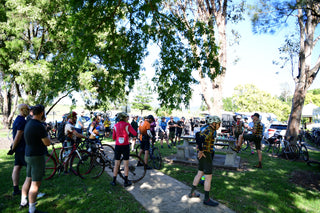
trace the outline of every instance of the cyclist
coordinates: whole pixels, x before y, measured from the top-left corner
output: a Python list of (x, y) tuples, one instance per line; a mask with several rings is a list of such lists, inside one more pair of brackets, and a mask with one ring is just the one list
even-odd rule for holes
[(163, 148), (163, 139), (165, 139), (167, 144), (168, 148), (171, 149), (171, 145), (170, 147), (166, 131), (167, 126), (166, 119), (165, 117), (161, 117), (161, 121), (159, 123), (159, 132), (158, 132), (160, 140), (161, 148)]
[(241, 121), (241, 115), (237, 115), (236, 117), (236, 121), (233, 122), (232, 131), (233, 131), (233, 135), (236, 139), (236, 143), (238, 143), (238, 139), (241, 134), (243, 134), (245, 126), (244, 127), (244, 123), (245, 122)]
[[(64, 156), (66, 156), (70, 153), (72, 145), (76, 142), (77, 138), (87, 138), (84, 135), (77, 132), (74, 126), (77, 120), (77, 113), (73, 111), (67, 116), (67, 122), (64, 128), (65, 135), (66, 137), (64, 143), (63, 141), (63, 146), (65, 150)], [(65, 163), (64, 173), (67, 174), (68, 172), (68, 162)], [(68, 161), (70, 160), (68, 159), (67, 159)]]
[(178, 144), (180, 144), (180, 140), (183, 128), (185, 127), (185, 123), (184, 122), (185, 118), (183, 116), (177, 123), (176, 127), (176, 131), (175, 144), (176, 144), (178, 140)]
[(110, 125), (111, 127), (111, 122), (108, 116), (107, 116), (104, 122), (105, 132), (105, 137), (109, 137), (110, 135), (111, 130)]
[(169, 130), (169, 138), (171, 141), (171, 145), (174, 146), (177, 144), (173, 142), (173, 140), (175, 137), (175, 133), (177, 124), (176, 123), (173, 118), (173, 116), (171, 116), (170, 119), (167, 124), (168, 124)]
[(124, 112), (122, 112), (118, 114), (118, 116), (119, 122), (114, 126), (113, 133), (113, 140), (115, 140), (115, 165), (113, 173), (113, 180), (110, 184), (114, 186), (116, 185), (116, 179), (118, 172), (118, 171), (120, 164), (121, 154), (122, 156), (123, 154), (125, 179), (124, 186), (125, 187), (132, 185), (131, 181), (128, 180), (129, 164), (130, 145), (129, 142), (129, 133), (130, 133), (135, 136), (138, 134), (128, 122), (128, 118), (129, 118), (128, 114)]
[(252, 131), (252, 134), (246, 134), (240, 135), (238, 144), (237, 145), (236, 149), (235, 149), (231, 147), (234, 151), (239, 152), (240, 148), (242, 144), (243, 140), (253, 141), (255, 144), (258, 155), (259, 161), (258, 165), (257, 165), (254, 167), (261, 168), (262, 168), (262, 162), (261, 143), (263, 131), (263, 126), (260, 120), (259, 119), (260, 115), (258, 113), (254, 113), (254, 114), (252, 117), (254, 124)]
[(203, 203), (210, 206), (217, 206), (219, 203), (209, 198), (209, 192), (211, 187), (212, 173), (212, 154), (214, 150), (214, 144), (217, 131), (220, 128), (221, 120), (218, 116), (214, 116), (208, 115), (206, 118), (206, 125), (201, 128), (200, 132), (196, 133), (196, 139), (198, 154), (198, 173), (194, 178), (192, 188), (189, 197), (198, 197), (201, 195), (195, 192), (196, 188), (200, 181), (203, 175), (205, 175), (204, 189), (205, 193), (205, 197)]
[[(144, 161), (148, 170), (152, 169), (151, 167), (147, 165), (149, 152), (150, 146), (150, 138), (154, 137), (153, 136), (150, 130), (150, 124), (153, 119), (154, 121), (154, 117), (152, 115), (148, 115), (150, 116), (147, 116), (142, 124), (141, 126), (140, 124), (138, 131), (140, 135), (139, 139), (140, 139), (141, 144), (141, 148), (138, 155), (139, 155), (140, 158), (143, 152), (145, 153), (144, 157)], [(139, 161), (137, 166), (141, 166), (144, 165), (140, 162)]]

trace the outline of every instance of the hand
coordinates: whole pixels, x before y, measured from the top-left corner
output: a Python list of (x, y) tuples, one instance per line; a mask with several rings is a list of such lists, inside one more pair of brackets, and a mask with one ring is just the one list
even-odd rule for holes
[(8, 155), (13, 155), (14, 153), (14, 152), (10, 147), (10, 149), (7, 154)]
[(199, 161), (202, 157), (205, 157), (206, 159), (206, 157), (203, 151), (199, 151), (198, 153), (198, 157)]

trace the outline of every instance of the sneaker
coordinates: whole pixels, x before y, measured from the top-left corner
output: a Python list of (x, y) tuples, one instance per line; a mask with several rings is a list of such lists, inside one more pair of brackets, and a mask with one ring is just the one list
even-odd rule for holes
[(142, 164), (140, 161), (137, 163), (137, 167), (142, 166), (143, 166), (143, 162)]
[(190, 198), (196, 197), (200, 197), (200, 194), (195, 192), (191, 193), (189, 193), (188, 196)]
[(112, 182), (109, 183), (113, 186), (116, 186), (116, 183), (112, 181)]
[(253, 166), (257, 168), (262, 168), (262, 165), (260, 164)]
[(28, 203), (27, 203), (23, 205), (21, 204), (20, 203), (19, 209), (28, 208)]
[(218, 206), (219, 204), (219, 203), (209, 198), (208, 200), (204, 200), (203, 203), (204, 205), (213, 206)]
[(124, 183), (124, 187), (127, 187), (132, 185), (132, 183), (129, 179), (128, 181)]
[(21, 190), (17, 190), (19, 191), (13, 191), (12, 195), (14, 196), (19, 195), (21, 195)]

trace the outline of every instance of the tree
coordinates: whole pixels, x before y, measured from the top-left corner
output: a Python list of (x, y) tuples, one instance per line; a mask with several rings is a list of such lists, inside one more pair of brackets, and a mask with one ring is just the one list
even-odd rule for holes
[(315, 89), (313, 90), (309, 90), (306, 95), (305, 104), (305, 105), (311, 103), (312, 103), (320, 107), (320, 89)]
[(146, 76), (147, 75), (142, 75), (141, 79), (136, 83), (136, 90), (135, 94), (136, 94), (132, 103), (132, 108), (140, 110), (142, 116), (144, 110), (151, 110), (152, 108), (150, 104), (153, 100), (151, 87)]
[[(287, 135), (293, 136), (297, 136), (299, 131), (302, 111), (306, 96), (307, 90), (313, 82), (319, 72), (320, 66), (320, 55), (313, 56), (318, 53), (314, 52), (314, 48), (320, 39), (320, 35), (316, 35), (316, 28), (319, 26), (320, 20), (319, 14), (320, 2), (312, 0), (298, 0), (296, 1), (281, 1), (283, 2), (275, 1), (260, 1), (253, 15), (252, 20), (254, 28), (254, 32), (272, 33), (288, 22), (287, 21), (292, 17), (296, 19), (299, 29), (299, 48), (298, 65), (294, 79), (295, 83), (295, 89), (292, 102), (292, 106), (288, 124)], [(312, 63), (312, 57), (315, 57), (315, 63)]]
[[(184, 45), (188, 44), (192, 52), (185, 57), (191, 59), (191, 67), (198, 72), (203, 97), (210, 113), (220, 115), (222, 114), (222, 97), (223, 85), (225, 77), (227, 64), (227, 40), (226, 29), (227, 21), (231, 21), (236, 22), (242, 19), (241, 13), (243, 12), (244, 4), (232, 4), (232, 1), (224, 0), (217, 1), (213, 0), (201, 1), (202, 0), (192, 1), (189, 0), (185, 1), (180, 0), (176, 1), (167, 0), (165, 3), (165, 7), (187, 27), (186, 32), (181, 32), (178, 36), (183, 37)], [(182, 79), (182, 82), (188, 81), (187, 77), (188, 77), (192, 74), (183, 72), (181, 76), (177, 73), (174, 73), (174, 76), (164, 81), (156, 81), (161, 84), (160, 91), (160, 98), (163, 91), (166, 92), (168, 91), (162, 88), (169, 87), (176, 89), (175, 80)], [(177, 65), (188, 67), (188, 61), (184, 61), (184, 63), (180, 63)], [(217, 35), (216, 37), (214, 28), (217, 28)], [(162, 58), (163, 62), (168, 62), (167, 61)], [(196, 81), (193, 78), (188, 80)]]
[(233, 97), (232, 95), (233, 109), (234, 111), (243, 112), (263, 112), (274, 113), (280, 121), (287, 121), (290, 111), (290, 107), (287, 103), (282, 101), (275, 97), (273, 97), (268, 93), (264, 91), (259, 90), (255, 85), (248, 84), (246, 85), (240, 85), (235, 87)]

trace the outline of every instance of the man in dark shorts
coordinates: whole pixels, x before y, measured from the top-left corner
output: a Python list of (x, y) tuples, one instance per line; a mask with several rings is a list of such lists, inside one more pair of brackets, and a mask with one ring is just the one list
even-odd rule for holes
[(24, 160), (25, 152), (25, 151), (24, 129), (26, 124), (26, 119), (25, 119), (29, 114), (29, 106), (26, 104), (20, 104), (18, 107), (19, 114), (16, 118), (13, 124), (12, 130), (13, 138), (13, 142), (8, 153), (8, 155), (13, 155), (11, 154), (15, 153), (15, 164), (12, 172), (13, 190), (13, 195), (19, 195), (22, 193), (19, 189), (19, 181), (21, 168), (26, 165), (25, 158)]
[(180, 140), (182, 133), (182, 131), (185, 125), (184, 121), (185, 119), (183, 116), (177, 123), (176, 130), (175, 145), (178, 140), (178, 144), (180, 144)]
[(200, 132), (196, 133), (196, 140), (198, 152), (198, 162), (199, 160), (198, 168), (198, 172), (194, 179), (191, 191), (189, 195), (190, 198), (195, 197), (200, 197), (200, 194), (195, 192), (196, 188), (200, 181), (202, 176), (205, 175), (204, 189), (205, 193), (205, 197), (203, 203), (210, 206), (216, 206), (220, 204), (209, 197), (209, 192), (211, 187), (212, 173), (212, 154), (214, 150), (214, 143), (216, 135), (216, 131), (220, 128), (221, 120), (218, 116), (214, 116), (208, 115), (206, 118), (206, 125), (201, 128)]
[[(153, 119), (154, 121), (154, 117), (151, 115), (150, 115), (146, 117), (142, 125), (140, 125), (138, 130), (140, 135), (139, 134), (139, 138), (141, 143), (141, 148), (138, 155), (139, 155), (140, 158), (143, 152), (145, 153), (144, 157), (144, 161), (148, 170), (152, 169), (148, 164), (147, 166), (149, 153), (150, 145), (150, 138), (154, 137), (153, 136), (150, 130), (150, 124)], [(138, 166), (142, 166), (143, 164), (142, 165), (139, 161)]]
[(236, 139), (236, 143), (238, 143), (238, 139), (241, 134), (243, 134), (244, 130), (244, 123), (245, 122), (241, 121), (241, 115), (237, 115), (236, 117), (236, 121), (233, 122), (232, 131), (233, 131), (233, 135)]
[(170, 119), (167, 124), (168, 124), (169, 130), (169, 138), (171, 142), (171, 146), (175, 146), (177, 144), (173, 142), (173, 141), (175, 137), (175, 133), (177, 124), (176, 123), (173, 118), (173, 116), (171, 116)]
[(252, 134), (244, 134), (239, 136), (239, 141), (237, 145), (236, 149), (231, 148), (235, 151), (238, 152), (239, 152), (241, 146), (244, 140), (251, 141), (255, 143), (255, 146), (258, 154), (259, 162), (255, 167), (260, 168), (262, 168), (262, 162), (261, 143), (263, 131), (263, 126), (259, 119), (260, 117), (261, 116), (257, 113), (254, 113), (254, 114), (252, 117), (254, 124), (254, 125), (251, 131), (252, 131)]
[(45, 111), (44, 106), (40, 105), (33, 106), (33, 118), (26, 124), (24, 132), (24, 136), (26, 144), (25, 153), (25, 158), (27, 165), (26, 179), (22, 187), (21, 200), (20, 206), (25, 207), (28, 205), (27, 196), (29, 200), (29, 212), (34, 213), (36, 210), (36, 200), (41, 181), (44, 175), (45, 171), (45, 158), (47, 151), (46, 145), (48, 147), (51, 143), (46, 130), (42, 122), (45, 117)]

